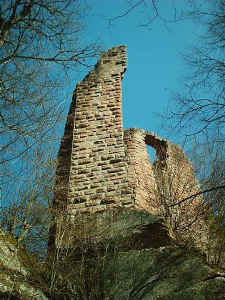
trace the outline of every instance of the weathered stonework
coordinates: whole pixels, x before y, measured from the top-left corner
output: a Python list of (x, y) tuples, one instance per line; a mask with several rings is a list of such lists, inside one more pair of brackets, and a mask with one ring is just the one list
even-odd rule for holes
[(128, 160), (128, 175), (129, 185), (133, 188), (135, 203), (134, 202), (135, 207), (144, 209), (148, 211), (153, 214), (158, 214), (156, 195), (156, 182), (153, 167), (150, 161), (146, 146), (146, 136), (145, 131), (139, 129), (133, 128), (124, 131), (124, 142), (126, 149), (126, 156)]
[[(133, 186), (135, 203), (134, 207), (138, 209), (143, 209), (154, 215), (166, 216), (174, 224), (170, 224), (174, 227), (179, 224), (179, 228), (185, 229), (196, 217), (197, 221), (194, 225), (196, 232), (200, 233), (205, 225), (200, 216), (203, 201), (202, 196), (197, 196), (189, 199), (178, 205), (169, 206), (192, 195), (197, 194), (200, 190), (200, 186), (195, 177), (193, 169), (190, 163), (186, 157), (182, 149), (178, 146), (165, 139), (160, 138), (150, 131), (140, 130), (142, 129), (133, 128), (124, 131), (124, 141), (126, 149), (126, 155), (128, 159), (128, 178), (130, 186)], [(155, 149), (156, 153), (156, 161), (152, 164), (147, 153), (146, 144)]]
[[(63, 226), (62, 215), (73, 221), (78, 213), (90, 213), (102, 211), (114, 207), (122, 206), (145, 210), (154, 215), (166, 214), (163, 204), (168, 205), (195, 193), (200, 190), (191, 166), (181, 149), (167, 140), (163, 139), (148, 131), (134, 128), (123, 131), (122, 126), (122, 111), (121, 107), (122, 97), (121, 81), (127, 66), (126, 46), (113, 47), (101, 56), (95, 68), (76, 87), (67, 119), (65, 130), (58, 155), (58, 164), (56, 174), (56, 182), (53, 207), (56, 217), (50, 233), (50, 244), (59, 246), (60, 230)], [(175, 212), (185, 225), (188, 219), (192, 219), (196, 209), (203, 200), (199, 197), (189, 200), (188, 205), (184, 203), (176, 207)], [(151, 163), (147, 152), (146, 145), (153, 147), (156, 151), (157, 158), (154, 164)]]
[(79, 212), (84, 212), (92, 209), (96, 211), (105, 209), (107, 205), (111, 206), (120, 204), (127, 205), (132, 204), (132, 194), (128, 192), (127, 165), (125, 154), (123, 139), (121, 108), (121, 80), (126, 68), (126, 55), (125, 46), (117, 48), (112, 48), (107, 54), (103, 54), (94, 70), (89, 73), (82, 82), (77, 85), (66, 124), (64, 137), (62, 141), (58, 157), (57, 177), (55, 199), (55, 205), (66, 205), (69, 211), (73, 215), (79, 208)]

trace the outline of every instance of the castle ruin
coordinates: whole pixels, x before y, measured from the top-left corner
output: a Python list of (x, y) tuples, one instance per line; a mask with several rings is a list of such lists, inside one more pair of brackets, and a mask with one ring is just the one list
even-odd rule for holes
[[(79, 213), (90, 213), (101, 212), (116, 207), (127, 207), (144, 210), (155, 215), (165, 214), (165, 206), (185, 198), (200, 191), (199, 185), (195, 177), (192, 167), (181, 148), (167, 140), (159, 137), (150, 131), (134, 128), (123, 130), (122, 123), (122, 93), (121, 82), (127, 67), (126, 46), (120, 46), (112, 48), (103, 54), (93, 70), (78, 84), (75, 89), (57, 159), (56, 182), (53, 205), (53, 209), (57, 211), (54, 224), (50, 231), (50, 243), (59, 248), (59, 237), (62, 224), (61, 219), (62, 215), (73, 220)], [(194, 217), (203, 198), (196, 197), (175, 207), (174, 211), (184, 225)], [(156, 152), (156, 161), (152, 164), (148, 155), (146, 145), (153, 147)]]

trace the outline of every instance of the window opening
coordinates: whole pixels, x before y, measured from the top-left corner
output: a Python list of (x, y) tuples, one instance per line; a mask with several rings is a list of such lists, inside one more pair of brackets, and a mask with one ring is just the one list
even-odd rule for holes
[(154, 148), (146, 144), (147, 150), (148, 155), (152, 164), (155, 162), (156, 158), (156, 152)]

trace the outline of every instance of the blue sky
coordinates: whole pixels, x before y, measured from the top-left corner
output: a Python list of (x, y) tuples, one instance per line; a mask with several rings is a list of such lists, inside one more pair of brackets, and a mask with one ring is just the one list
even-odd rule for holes
[[(123, 80), (123, 124), (124, 128), (137, 127), (151, 130), (164, 137), (168, 137), (170, 133), (162, 129), (163, 120), (158, 115), (166, 111), (169, 101), (172, 102), (171, 92), (181, 89), (187, 70), (181, 55), (196, 42), (201, 31), (201, 27), (189, 20), (165, 24), (162, 20), (158, 19), (152, 24), (146, 27), (141, 26), (151, 12), (149, 7), (138, 7), (125, 17), (116, 19), (109, 24), (109, 18), (120, 15), (125, 12), (128, 7), (127, 0), (92, 0), (87, 2), (90, 6), (90, 14), (87, 20), (87, 27), (84, 33), (85, 40), (98, 40), (105, 50), (113, 46), (122, 45), (126, 45), (128, 52), (128, 68)], [(158, 2), (162, 4), (159, 7), (161, 16), (168, 19), (173, 19), (174, 9), (170, 3), (174, 3), (179, 13), (182, 9), (186, 10), (187, 6), (183, 0), (170, 0)], [(75, 78), (70, 78), (74, 85), (71, 89), (71, 93), (77, 82), (81, 80), (88, 71), (84, 70)], [(172, 140), (176, 138), (171, 136)]]

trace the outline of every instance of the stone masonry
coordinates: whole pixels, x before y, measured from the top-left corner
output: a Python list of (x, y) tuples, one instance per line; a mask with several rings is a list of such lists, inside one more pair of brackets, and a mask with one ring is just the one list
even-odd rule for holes
[[(108, 52), (103, 53), (95, 67), (76, 87), (69, 112), (57, 160), (56, 181), (53, 205), (55, 219), (50, 230), (49, 245), (58, 247), (60, 232), (62, 226), (61, 217), (65, 216), (73, 220), (78, 213), (89, 213), (100, 212), (113, 207), (128, 207), (145, 210), (156, 215), (162, 214), (163, 203), (173, 203), (199, 191), (199, 185), (195, 178), (192, 168), (181, 148), (164, 139), (157, 137), (154, 133), (135, 128), (123, 130), (122, 125), (122, 95), (121, 82), (127, 67), (126, 46), (112, 47)], [(176, 211), (185, 225), (193, 216), (202, 200), (199, 196), (190, 200), (188, 205), (182, 203)], [(146, 145), (153, 147), (156, 152), (156, 161), (152, 164), (147, 153)]]
[[(143, 209), (154, 215), (162, 215), (168, 217), (171, 213), (171, 221), (179, 223), (179, 228), (186, 228), (197, 216), (198, 222), (194, 224), (196, 230), (202, 231), (204, 224), (201, 220), (200, 209), (204, 201), (201, 196), (191, 198), (181, 204), (169, 208), (170, 205), (197, 193), (201, 190), (199, 184), (195, 177), (192, 167), (185, 155), (182, 149), (178, 146), (165, 139), (160, 138), (150, 131), (140, 130), (142, 129), (133, 128), (124, 131), (124, 140), (128, 162), (128, 175), (129, 185), (133, 186), (134, 200), (134, 207), (138, 209)], [(156, 160), (152, 165), (148, 155), (146, 145), (148, 145), (155, 149), (156, 153)]]

